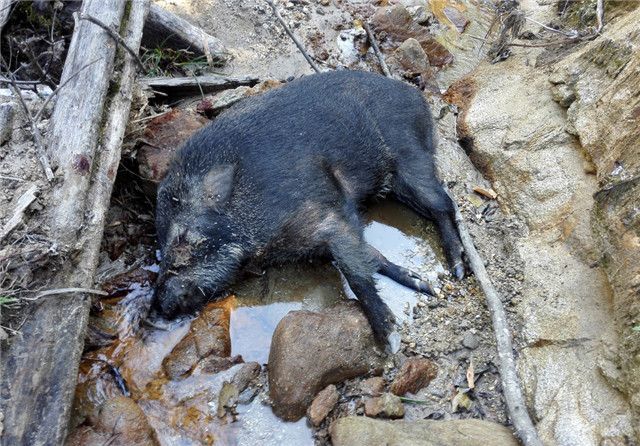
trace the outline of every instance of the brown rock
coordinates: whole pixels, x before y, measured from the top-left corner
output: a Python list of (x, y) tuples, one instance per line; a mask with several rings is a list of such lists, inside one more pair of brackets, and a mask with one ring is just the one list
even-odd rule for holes
[[(188, 372), (203, 358), (210, 356), (219, 358), (229, 356), (230, 352), (229, 313), (227, 309), (219, 307), (216, 303), (211, 303), (205, 307), (199, 316), (193, 321), (187, 334), (174, 348), (170, 354), (162, 361), (166, 373), (172, 380), (184, 375)], [(222, 359), (217, 365), (224, 367)]]
[(380, 397), (376, 397), (365, 400), (365, 414), (370, 417), (397, 418), (402, 418), (404, 415), (404, 405), (399, 397), (390, 393), (383, 393)]
[(331, 427), (331, 441), (334, 446), (366, 445), (371, 446), (476, 446), (480, 445), (503, 446), (515, 446), (519, 444), (509, 429), (501, 425), (491, 422), (473, 419), (442, 421), (427, 420), (407, 421), (400, 420), (396, 421), (379, 420), (365, 417), (349, 416), (337, 420)]
[(103, 406), (101, 410), (96, 428), (100, 431), (113, 434), (114, 440), (108, 444), (119, 445), (137, 446), (148, 445), (156, 445), (155, 436), (144, 413), (136, 403), (130, 398), (122, 396), (108, 400)]
[(413, 38), (409, 38), (402, 43), (395, 51), (392, 59), (404, 70), (411, 74), (424, 74), (428, 76), (432, 75), (432, 71), (426, 54), (418, 41)]
[(234, 376), (233, 383), (240, 393), (249, 385), (249, 383), (253, 380), (259, 376), (261, 369), (261, 365), (256, 362), (248, 362), (243, 365)]
[(175, 109), (150, 121), (145, 130), (144, 135), (146, 143), (138, 150), (137, 157), (140, 175), (154, 183), (158, 183), (164, 176), (171, 160), (177, 149), (196, 131), (206, 125), (210, 121), (193, 111)]
[(315, 397), (308, 410), (307, 415), (309, 420), (313, 426), (319, 426), (335, 406), (338, 401), (340, 396), (334, 384), (331, 384), (324, 389)]
[(379, 396), (383, 393), (385, 384), (383, 377), (373, 377), (365, 380), (361, 382), (360, 387), (362, 394), (372, 396)]
[(401, 396), (407, 393), (416, 393), (421, 389), (429, 384), (437, 376), (437, 366), (427, 359), (421, 358), (410, 358), (404, 362), (399, 373), (394, 380), (391, 386), (391, 393)]
[(192, 336), (187, 334), (174, 348), (168, 356), (163, 361), (163, 368), (170, 379), (177, 379), (187, 374), (194, 366), (198, 362), (200, 358), (197, 353), (196, 344)]
[(190, 333), (193, 337), (197, 348), (198, 355), (202, 358), (212, 355), (222, 357), (229, 356), (231, 348), (229, 328), (230, 314), (224, 308), (216, 307), (215, 304), (209, 304), (192, 324), (190, 329)]
[(269, 358), (269, 383), (274, 412), (279, 416), (287, 420), (296, 420), (303, 416), (316, 393), (329, 384), (339, 382), (381, 368), (381, 358), (375, 350), (376, 346), (369, 323), (356, 302), (349, 302), (322, 312), (297, 311), (289, 313), (278, 325), (273, 336)]
[(454, 57), (443, 45), (436, 41), (426, 28), (414, 22), (412, 17), (408, 10), (402, 5), (394, 5), (396, 6), (378, 8), (371, 20), (374, 28), (378, 32), (383, 31), (392, 40), (391, 45), (395, 42), (403, 42), (410, 38), (416, 39), (420, 44), (427, 56), (431, 66), (439, 67), (447, 65), (453, 61)]

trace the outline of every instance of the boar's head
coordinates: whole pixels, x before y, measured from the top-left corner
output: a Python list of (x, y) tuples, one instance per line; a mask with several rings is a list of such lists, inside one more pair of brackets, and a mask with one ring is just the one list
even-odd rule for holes
[(238, 270), (243, 254), (241, 235), (237, 234), (230, 210), (236, 166), (229, 164), (220, 165), (207, 169), (198, 169), (188, 163), (177, 162), (171, 169), (159, 187), (156, 215), (156, 224), (162, 257), (159, 276), (152, 306), (160, 315), (170, 319), (186, 314), (191, 314), (199, 310), (209, 301), (224, 297), (225, 288)]

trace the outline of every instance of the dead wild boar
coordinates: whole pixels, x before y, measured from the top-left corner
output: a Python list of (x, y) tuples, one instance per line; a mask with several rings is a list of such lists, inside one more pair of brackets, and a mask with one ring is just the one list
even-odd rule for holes
[(370, 198), (390, 195), (423, 216), (436, 221), (451, 270), (458, 279), (464, 275), (461, 241), (455, 226), (453, 204), (436, 177), (432, 118), (427, 104), (418, 90), (401, 82), (366, 72), (336, 71), (307, 76), (264, 94), (241, 101), (188, 140), (178, 153), (158, 190), (157, 229), (162, 256), (161, 269), (153, 304), (155, 311), (168, 318), (195, 312), (207, 302), (222, 297), (247, 264), (263, 266), (319, 257), (332, 259), (357, 297), (378, 339), (384, 341), (393, 330), (393, 315), (378, 294), (373, 274), (379, 272), (408, 287), (429, 294), (430, 285), (414, 273), (389, 261), (363, 239), (362, 207)]

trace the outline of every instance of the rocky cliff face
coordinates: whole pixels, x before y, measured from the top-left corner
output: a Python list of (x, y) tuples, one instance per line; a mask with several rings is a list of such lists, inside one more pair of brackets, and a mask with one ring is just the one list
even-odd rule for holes
[(542, 62), (547, 54), (536, 50), (521, 52), (498, 65), (482, 64), (470, 75), (452, 86), (447, 96), (463, 108), (458, 121), (459, 134), (474, 162), (492, 182), (503, 206), (526, 224), (527, 232), (515, 240), (516, 249), (524, 264), (523, 298), (517, 309), (523, 318), (522, 333), (525, 344), (519, 363), (527, 395), (545, 444), (601, 444), (605, 439), (619, 445), (634, 436), (632, 414), (640, 408), (639, 310), (640, 270), (640, 54), (637, 49), (640, 44), (640, 11), (636, 10), (608, 25), (603, 36), (572, 51), (568, 56), (552, 64)]

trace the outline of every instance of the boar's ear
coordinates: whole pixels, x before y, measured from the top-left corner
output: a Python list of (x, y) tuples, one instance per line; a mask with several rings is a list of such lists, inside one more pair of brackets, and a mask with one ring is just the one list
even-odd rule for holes
[(204, 203), (208, 207), (217, 208), (221, 207), (227, 202), (230, 197), (232, 190), (235, 171), (235, 165), (231, 164), (219, 165), (214, 167), (206, 173), (202, 181), (202, 186)]

